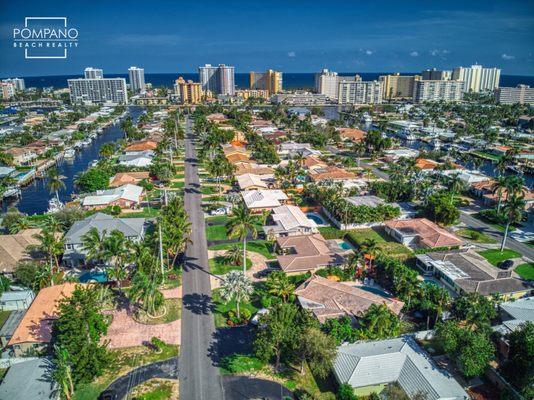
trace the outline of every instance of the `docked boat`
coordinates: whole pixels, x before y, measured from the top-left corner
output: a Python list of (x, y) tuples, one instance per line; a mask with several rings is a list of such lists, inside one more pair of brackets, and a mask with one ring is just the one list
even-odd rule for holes
[(409, 141), (413, 141), (417, 139), (416, 135), (410, 130), (404, 128), (399, 130), (396, 133), (397, 136), (401, 138)]
[(64, 208), (65, 206), (62, 202), (55, 197), (50, 200), (49, 201), (48, 205), (48, 209), (47, 213), (54, 213), (58, 212)]
[(431, 140), (430, 141), (429, 143), (432, 148), (436, 149), (436, 150), (441, 148), (441, 141), (435, 138)]
[(70, 148), (65, 151), (64, 156), (65, 159), (73, 159), (75, 157), (76, 153), (74, 149)]
[(82, 141), (82, 146), (85, 147), (89, 146), (92, 142), (92, 139), (90, 138), (86, 138), (86, 139)]

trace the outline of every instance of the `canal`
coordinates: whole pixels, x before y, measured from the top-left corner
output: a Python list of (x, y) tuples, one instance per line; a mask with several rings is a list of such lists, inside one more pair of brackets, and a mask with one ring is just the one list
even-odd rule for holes
[[(76, 192), (75, 183), (76, 176), (87, 169), (92, 161), (99, 158), (99, 152), (102, 145), (108, 142), (114, 142), (120, 139), (124, 138), (124, 132), (121, 128), (119, 123), (109, 126), (87, 146), (78, 151), (75, 158), (70, 160), (60, 160), (57, 165), (58, 170), (60, 175), (64, 176), (65, 188), (59, 192), (59, 198), (64, 203), (72, 199), (71, 195)], [(21, 197), (9, 203), (7, 201), (2, 204), (2, 209), (4, 213), (9, 206), (16, 206), (20, 211), (29, 215), (46, 212), (48, 209), (48, 202), (54, 194), (50, 193), (47, 187), (47, 178), (42, 179), (37, 179), (30, 184), (21, 189)], [(129, 114), (135, 122), (141, 114), (143, 109), (141, 107), (129, 106)]]

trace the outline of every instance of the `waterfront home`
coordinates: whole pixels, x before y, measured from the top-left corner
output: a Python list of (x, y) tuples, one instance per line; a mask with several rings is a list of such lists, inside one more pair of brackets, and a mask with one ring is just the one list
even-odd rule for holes
[(259, 175), (251, 173), (247, 173), (236, 176), (237, 182), (241, 190), (251, 190), (272, 189), (275, 187), (275, 183), (274, 175)]
[(108, 234), (115, 230), (119, 231), (124, 234), (125, 239), (130, 241), (137, 242), (141, 241), (144, 237), (147, 225), (146, 219), (142, 218), (118, 218), (98, 212), (81, 221), (76, 221), (64, 236), (64, 243), (65, 249), (63, 259), (65, 265), (72, 267), (84, 264), (87, 252), (83, 247), (83, 241), (82, 237), (94, 227), (100, 234)]
[(362, 142), (366, 134), (366, 132), (359, 129), (349, 128), (336, 128), (336, 131), (338, 131), (342, 140), (349, 141), (354, 143), (358, 142)]
[(303, 167), (310, 170), (320, 168), (324, 168), (328, 167), (328, 164), (316, 156), (309, 156), (305, 158), (303, 165)]
[(14, 147), (4, 151), (5, 153), (13, 156), (13, 164), (18, 166), (29, 165), (34, 159), (38, 157), (38, 156), (33, 150), (26, 147)]
[(270, 224), (263, 226), (263, 230), (267, 236), (279, 237), (282, 236), (289, 236), (313, 234), (318, 232), (317, 224), (311, 219), (307, 217), (299, 207), (291, 205), (284, 205), (279, 207), (274, 208), (267, 221)]
[(352, 180), (358, 178), (355, 174), (344, 169), (334, 166), (328, 166), (324, 167), (315, 167), (308, 170), (308, 176), (312, 182), (317, 183), (327, 180), (332, 181), (343, 181)]
[(284, 236), (276, 238), (276, 249), (279, 254), (277, 258), (280, 268), (288, 274), (296, 274), (310, 272), (329, 266), (337, 266), (341, 265), (345, 262), (345, 258), (341, 255), (333, 251), (327, 240), (319, 233), (309, 235), (289, 236)]
[(121, 208), (134, 208), (139, 206), (142, 199), (143, 188), (139, 186), (130, 184), (127, 184), (116, 188), (105, 190), (98, 190), (95, 195), (90, 195), (83, 198), (82, 205), (85, 209), (101, 209), (110, 206), (118, 206)]
[(250, 173), (263, 176), (264, 175), (273, 175), (274, 177), (274, 169), (270, 167), (264, 166), (259, 165), (254, 163), (248, 163), (250, 164), (238, 165), (234, 174), (237, 178), (237, 176), (245, 174)]
[(245, 155), (249, 158), (250, 158), (251, 151), (247, 150), (245, 146), (233, 144), (226, 144), (222, 146), (223, 152), (223, 153), (227, 158), (232, 155), (236, 154), (240, 154)]
[(417, 157), (420, 154), (418, 150), (411, 149), (407, 148), (398, 148), (400, 149), (396, 149), (388, 150), (384, 151), (385, 156), (384, 159), (388, 162), (393, 162), (398, 160), (401, 158), (407, 158), (409, 159)]
[(282, 142), (278, 147), (278, 154), (283, 158), (290, 159), (295, 157), (300, 156), (306, 157), (312, 155), (319, 155), (322, 153), (318, 150), (313, 149), (311, 144), (307, 143), (287, 142)]
[(20, 262), (34, 260), (38, 253), (32, 251), (32, 247), (37, 246), (40, 242), (34, 237), (41, 232), (41, 229), (35, 228), (20, 231), (16, 234), (2, 235), (0, 242), (0, 274), (11, 276), (15, 268)]
[(124, 150), (124, 153), (129, 154), (143, 154), (148, 151), (152, 152), (156, 150), (158, 143), (154, 141), (150, 140), (145, 140), (141, 141), (133, 142), (127, 146)]
[(415, 218), (411, 219), (385, 221), (385, 231), (396, 240), (408, 247), (417, 248), (455, 247), (463, 245), (462, 240), (452, 233), (440, 227), (431, 221), (425, 218)]
[(428, 400), (462, 400), (469, 399), (468, 395), (449, 372), (439, 367), (423, 349), (418, 345), (413, 337), (408, 335), (397, 338), (370, 342), (360, 342), (339, 346), (333, 367), (335, 377), (340, 384), (347, 384), (354, 388), (356, 396), (368, 396), (390, 383), (397, 383), (410, 399), (421, 395)]
[(0, 310), (5, 311), (9, 311), (26, 310), (31, 304), (35, 296), (34, 291), (27, 289), (29, 290), (14, 290), (4, 291), (0, 297)]
[(274, 208), (282, 205), (288, 200), (288, 196), (281, 190), (250, 190), (248, 191), (241, 192), (245, 204), (248, 209), (255, 213), (259, 213), (265, 210), (270, 210)]
[(464, 169), (455, 169), (453, 170), (449, 170), (441, 171), (442, 175), (450, 177), (456, 176), (465, 183), (469, 185), (479, 182), (486, 182), (491, 180), (491, 178), (477, 171), (473, 171)]
[(415, 167), (417, 168), (423, 172), (427, 172), (432, 171), (441, 164), (431, 159), (419, 158), (416, 160)]
[(401, 300), (394, 299), (386, 294), (375, 289), (365, 289), (365, 286), (361, 287), (357, 286), (354, 282), (337, 282), (312, 274), (313, 275), (300, 285), (294, 292), (303, 308), (311, 311), (318, 320), (322, 323), (331, 318), (339, 318), (347, 316), (354, 320), (362, 317), (372, 304), (380, 305), (385, 304), (390, 311), (395, 315), (399, 315), (404, 304)]
[(112, 188), (122, 186), (126, 184), (137, 184), (143, 180), (149, 180), (149, 172), (125, 172), (121, 173), (117, 173), (112, 177), (110, 179), (109, 187)]
[(15, 168), (6, 166), (0, 166), (0, 179), (6, 178), (7, 177), (11, 177), (15, 174), (16, 170)]
[(28, 358), (26, 361), (18, 362), (10, 366), (2, 380), (0, 387), (0, 399), (35, 399), (58, 400), (62, 397), (58, 389), (58, 385), (52, 377), (50, 372), (51, 366), (50, 360), (46, 358)]
[(492, 265), (481, 255), (470, 249), (461, 249), (459, 250), (439, 251), (416, 255), (418, 268), (426, 275), (431, 275), (445, 287), (457, 294), (468, 293), (478, 293), (484, 296), (499, 294), (506, 298), (519, 298), (530, 292), (530, 287), (526, 282), (514, 276), (512, 270), (502, 270)]
[(77, 285), (82, 284), (69, 282), (41, 289), (30, 306), (8, 342), (8, 346), (13, 350), (15, 356), (19, 357), (30, 352), (41, 351), (47, 348), (51, 342), (53, 321), (58, 318), (58, 301), (62, 299), (71, 297)]
[[(494, 206), (498, 204), (499, 200), (499, 194), (494, 191), (495, 180), (489, 180), (489, 181), (485, 181), (473, 183), (470, 187), (470, 191), (477, 197), (482, 198), (484, 205), (489, 206)], [(534, 205), (534, 191), (528, 189), (525, 185), (523, 188), (523, 193), (525, 204), (525, 211), (529, 211)], [(501, 203), (507, 199), (508, 193), (506, 189), (502, 189), (501, 194)]]
[(127, 154), (119, 156), (119, 164), (122, 165), (131, 167), (144, 168), (148, 167), (152, 164), (153, 158), (153, 153), (145, 151), (146, 152), (141, 152), (137, 154)]

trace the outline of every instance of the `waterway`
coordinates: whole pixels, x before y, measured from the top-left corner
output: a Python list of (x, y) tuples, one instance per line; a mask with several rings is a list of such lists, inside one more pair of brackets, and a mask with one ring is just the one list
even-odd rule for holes
[[(62, 202), (66, 202), (72, 200), (72, 194), (76, 192), (75, 182), (76, 176), (87, 169), (92, 161), (99, 158), (99, 152), (102, 145), (108, 142), (114, 142), (125, 137), (124, 132), (121, 128), (119, 123), (110, 125), (88, 146), (83, 148), (76, 153), (76, 158), (69, 160), (59, 160), (57, 167), (60, 175), (64, 176), (65, 188), (59, 191), (59, 197)], [(47, 187), (47, 178), (42, 179), (37, 179), (30, 184), (21, 189), (21, 198), (10, 203), (4, 202), (1, 209), (5, 212), (8, 206), (16, 206), (20, 211), (29, 215), (46, 212), (48, 209), (48, 201), (56, 194), (51, 194)], [(128, 112), (135, 122), (142, 113), (142, 107), (130, 106)]]

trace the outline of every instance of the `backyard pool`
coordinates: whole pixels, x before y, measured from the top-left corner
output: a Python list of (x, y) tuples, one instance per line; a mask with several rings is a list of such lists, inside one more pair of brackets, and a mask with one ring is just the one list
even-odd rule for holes
[(313, 212), (308, 212), (307, 214), (306, 212), (306, 217), (311, 220), (315, 222), (318, 226), (328, 226), (328, 225), (325, 221), (320, 214)]
[(80, 276), (79, 279), (80, 282), (83, 283), (93, 282), (104, 283), (108, 281), (106, 272), (100, 271), (87, 271)]
[(352, 250), (353, 248), (350, 244), (344, 241), (340, 241), (342, 242), (338, 242), (338, 245), (341, 249), (346, 250)]

